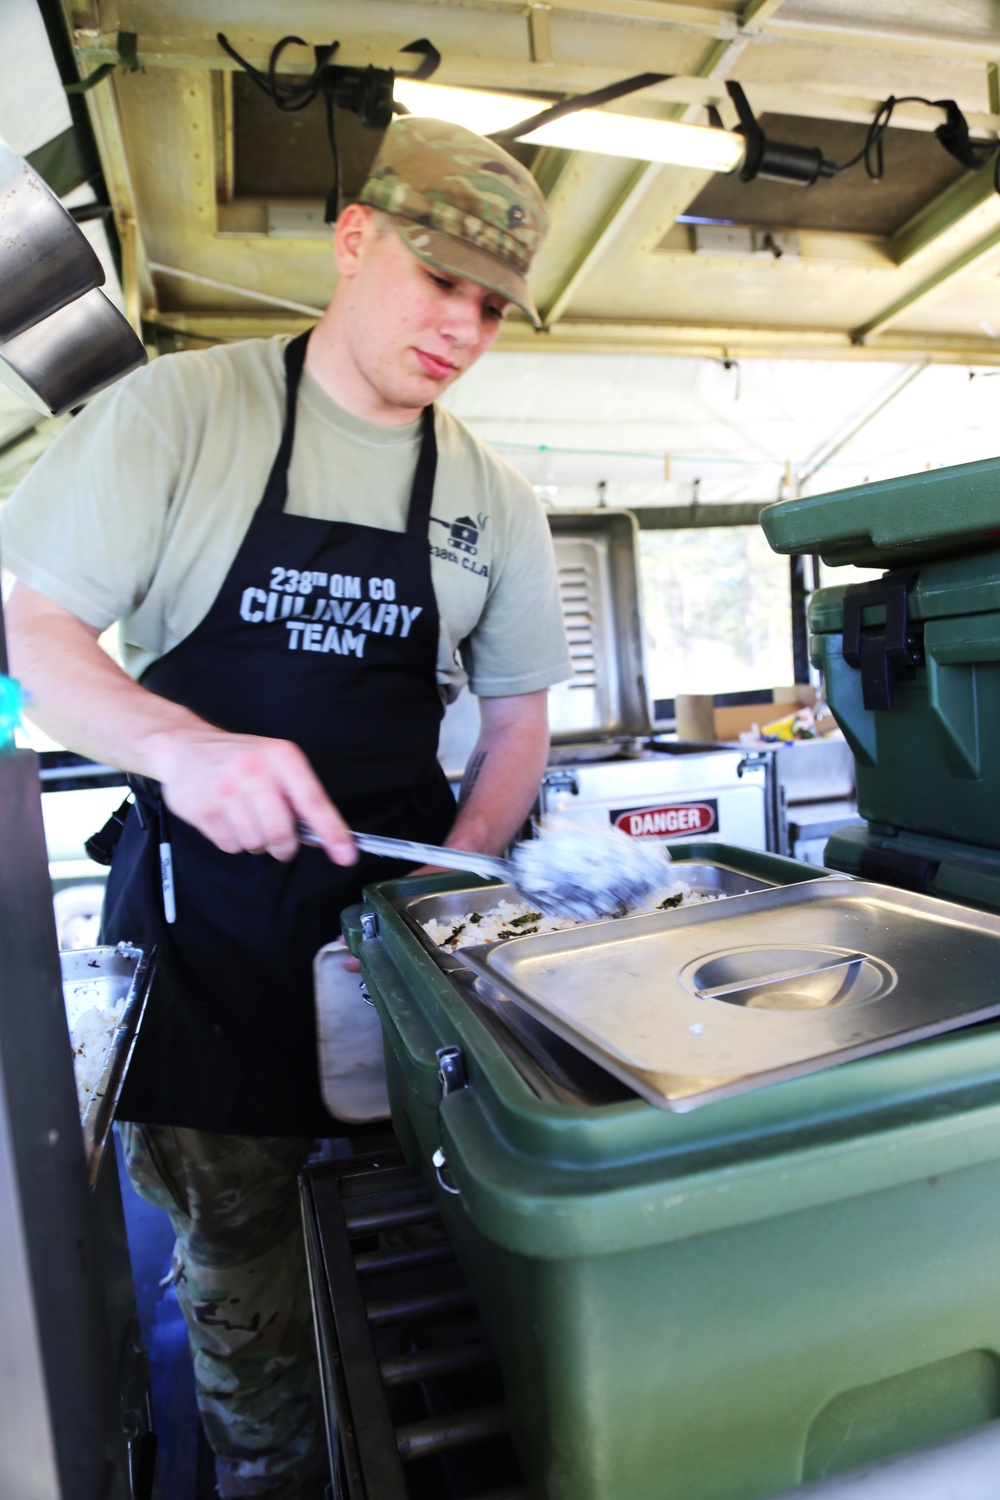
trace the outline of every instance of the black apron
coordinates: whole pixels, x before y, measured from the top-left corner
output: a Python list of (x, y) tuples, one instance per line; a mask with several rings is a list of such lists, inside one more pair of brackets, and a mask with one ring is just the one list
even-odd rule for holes
[[(426, 412), (405, 533), (285, 514), (297, 395), (308, 334), (286, 346), (286, 413), (282, 439), (264, 493), (220, 591), (201, 624), (146, 671), (142, 685), (226, 730), (292, 740), (303, 749), (350, 827), (441, 843), (455, 816), (455, 802), (436, 757), (442, 707), (436, 679), (439, 617), (432, 585), (428, 536), (436, 463), (433, 408)], [(158, 945), (157, 979), (118, 1106), (119, 1118), (239, 1134), (322, 1135), (335, 1131), (319, 1091), (311, 963), (317, 950), (338, 935), (340, 913), (370, 881), (404, 873), (413, 866), (365, 855), (349, 870), (332, 865), (322, 851), (304, 847), (288, 865), (264, 855), (222, 853), (190, 825), (164, 811), (155, 786), (136, 783), (136, 797), (114, 854), (106, 896), (103, 941)], [(159, 849), (161, 839), (171, 843), (177, 921), (165, 923)]]

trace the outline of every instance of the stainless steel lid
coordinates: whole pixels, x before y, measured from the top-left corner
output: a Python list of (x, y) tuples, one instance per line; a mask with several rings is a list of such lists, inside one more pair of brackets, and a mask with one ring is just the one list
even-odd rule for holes
[(636, 917), (462, 950), (464, 963), (649, 1101), (675, 1112), (897, 1046), (999, 1014), (1000, 917), (878, 885), (826, 878), (672, 912)]

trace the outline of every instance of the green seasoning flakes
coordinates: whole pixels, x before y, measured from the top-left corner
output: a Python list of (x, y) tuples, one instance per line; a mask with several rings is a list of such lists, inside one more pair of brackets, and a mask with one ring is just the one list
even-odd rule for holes
[(463, 922), (455, 926), (445, 941), (446, 946), (456, 943), (462, 932), (465, 930), (466, 924)]
[(483, 914), (478, 912), (473, 912), (469, 918), (470, 923), (478, 925), (483, 919)]
[(511, 919), (509, 925), (513, 928), (520, 928), (525, 926), (529, 923), (536, 923), (541, 920), (541, 912), (530, 912), (521, 916)]
[(659, 904), (659, 909), (668, 910), (679, 906), (683, 900), (683, 891), (666, 898)]

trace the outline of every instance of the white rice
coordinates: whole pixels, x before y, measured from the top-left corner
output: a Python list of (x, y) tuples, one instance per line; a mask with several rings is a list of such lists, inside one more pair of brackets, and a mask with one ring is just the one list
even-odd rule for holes
[(120, 1020), (126, 996), (114, 1005), (107, 1005), (100, 985), (93, 982), (82, 981), (63, 985), (81, 1119), (85, 1116), (101, 1077), (116, 1028)]
[(518, 892), (547, 912), (588, 921), (621, 914), (622, 909), (646, 904), (652, 897), (661, 903), (668, 892), (679, 894), (679, 883), (671, 868), (669, 850), (660, 842), (635, 839), (617, 828), (594, 820), (579, 820), (557, 815), (536, 825), (533, 837), (516, 845), (511, 854), (512, 880)]
[[(458, 917), (444, 921), (433, 918), (421, 924), (424, 931), (436, 946), (452, 951), (468, 946), (486, 944), (520, 935), (560, 931), (583, 925), (584, 919), (543, 915), (527, 901), (513, 902), (503, 900), (484, 912), (469, 911)], [(636, 915), (661, 909), (694, 905), (721, 899), (719, 894), (703, 894), (696, 892), (675, 874), (673, 883), (665, 893), (657, 893), (646, 903), (630, 908), (624, 915)]]

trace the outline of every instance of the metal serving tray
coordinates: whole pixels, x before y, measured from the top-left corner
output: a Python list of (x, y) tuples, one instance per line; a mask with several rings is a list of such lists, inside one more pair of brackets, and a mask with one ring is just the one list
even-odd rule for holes
[[(433, 943), (420, 924), (431, 919), (457, 922), (471, 912), (487, 912), (501, 901), (519, 902), (523, 899), (513, 887), (503, 884), (477, 885), (435, 894), (394, 900), (394, 905), (423, 947), (430, 953), (466, 1003), (504, 1051), (537, 1096), (552, 1102), (586, 1106), (606, 1105), (634, 1096), (635, 1088), (607, 1070), (601, 1061), (593, 1059), (513, 999), (505, 988), (477, 975), (463, 962), (465, 950), (450, 952)], [(729, 896), (770, 888), (771, 883), (724, 865), (675, 860), (674, 867), (698, 894)], [(663, 914), (675, 919), (679, 912)]]
[(101, 1074), (81, 1119), (90, 1185), (95, 1182), (148, 995), (153, 969), (152, 956), (129, 944), (120, 945), (67, 951), (60, 954), (64, 1000), (87, 1001), (118, 1013)]
[(722, 902), (513, 939), (461, 951), (466, 965), (656, 1106), (682, 1112), (720, 1098), (928, 1037), (1000, 1014), (1000, 917), (879, 885), (829, 878), (751, 893)]

